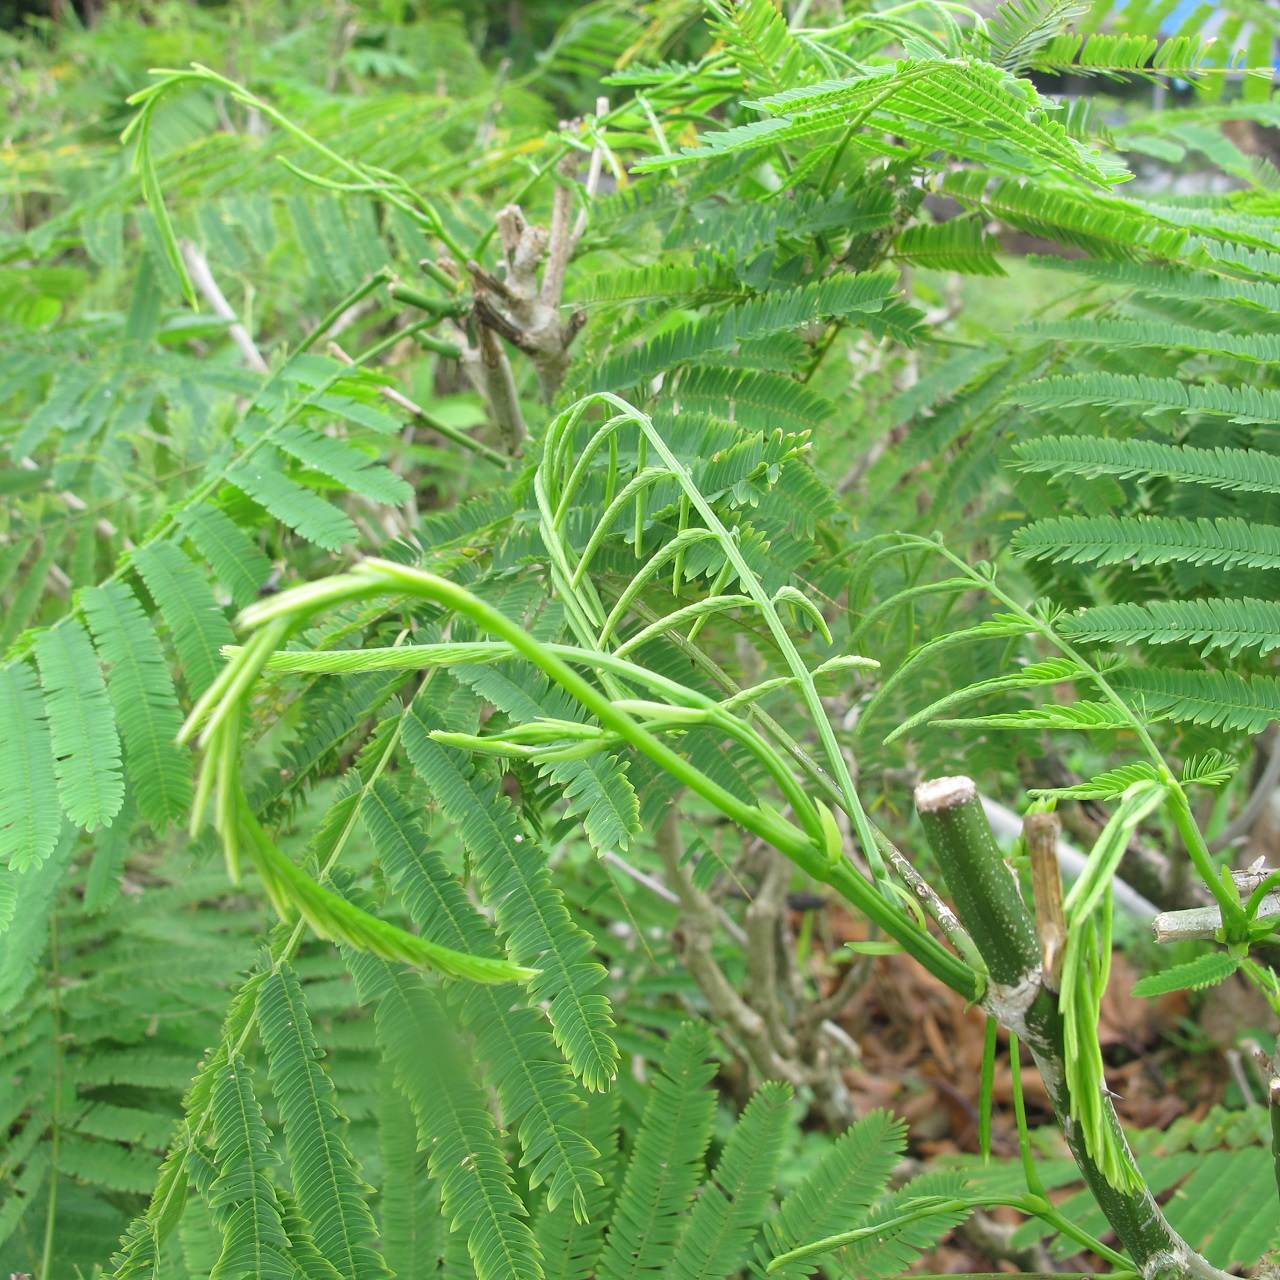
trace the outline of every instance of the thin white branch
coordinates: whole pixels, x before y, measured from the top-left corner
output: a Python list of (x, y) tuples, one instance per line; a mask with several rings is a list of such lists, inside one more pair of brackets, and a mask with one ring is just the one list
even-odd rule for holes
[(236, 314), (223, 294), (213, 276), (206, 258), (197, 245), (188, 239), (179, 240), (179, 246), (193, 284), (220, 318), (229, 321), (228, 334), (239, 349), (246, 363), (257, 372), (269, 373), (269, 367), (248, 331), (239, 321)]

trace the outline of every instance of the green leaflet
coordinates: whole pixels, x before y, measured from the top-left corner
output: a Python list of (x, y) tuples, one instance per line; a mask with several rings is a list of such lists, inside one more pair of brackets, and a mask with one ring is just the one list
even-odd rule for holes
[(404, 502), (414, 495), (412, 487), (371, 456), (342, 439), (316, 433), (298, 423), (290, 423), (274, 432), (272, 438), (274, 444), (293, 457), (350, 489), (380, 503), (391, 505)]
[(1111, 682), (1134, 702), (1141, 702), (1149, 712), (1171, 721), (1193, 723), (1253, 734), (1259, 733), (1273, 720), (1280, 719), (1280, 679), (1266, 675), (1243, 676), (1236, 672), (1156, 667), (1122, 668), (1110, 676)]
[[(873, 1201), (878, 1198), (905, 1146), (906, 1126), (883, 1111), (875, 1111), (838, 1138), (809, 1177), (783, 1200), (775, 1216), (765, 1225), (763, 1242), (757, 1246), (756, 1257), (760, 1267), (783, 1253), (859, 1224)], [(805, 1261), (786, 1264), (772, 1273), (785, 1278), (808, 1276), (812, 1269)]]
[(0, 668), (0, 724), (7, 726), (0, 738), (0, 855), (15, 872), (42, 864), (56, 846), (61, 823), (58, 804), (51, 737), (34, 671), (27, 662), (12, 662)]
[(1142, 439), (1121, 440), (1102, 437), (1056, 436), (1029, 440), (1014, 447), (1021, 470), (1090, 477), (1104, 475), (1126, 478), (1152, 475), (1228, 491), (1280, 493), (1280, 457), (1257, 450), (1215, 448), (1211, 450), (1180, 445), (1170, 445)]
[(833, 409), (831, 402), (809, 390), (806, 386), (786, 377), (753, 371), (713, 367), (694, 367), (681, 377), (678, 390), (680, 402), (688, 408), (732, 417), (748, 429), (770, 432), (781, 426), (784, 430), (801, 431), (817, 428), (828, 419)]
[(636, 349), (614, 357), (593, 372), (587, 384), (587, 391), (613, 390), (637, 385), (659, 373), (712, 352), (725, 351), (744, 341), (793, 330), (821, 318), (850, 316), (860, 312), (877, 312), (895, 292), (897, 280), (890, 271), (833, 277), (794, 289), (765, 293), (719, 313), (699, 318), (662, 333)]
[(209, 1202), (223, 1234), (223, 1247), (210, 1280), (297, 1280), (268, 1170), (279, 1161), (270, 1148), (270, 1135), (253, 1089), (251, 1069), (238, 1054), (225, 1059), (215, 1070), (212, 1083), (212, 1119), (217, 1139), (218, 1173), (207, 1190)]
[(1226, 417), (1237, 423), (1280, 423), (1280, 392), (1256, 387), (1185, 383), (1173, 378), (1160, 378), (1143, 375), (1095, 372), (1086, 374), (1057, 376), (1030, 383), (1009, 398), (1029, 409), (1038, 410), (1086, 405), (1108, 408), (1129, 408), (1145, 414), (1167, 411), (1181, 413), (1203, 413)]
[(189, 752), (174, 742), (183, 719), (161, 644), (133, 593), (119, 581), (86, 589), (79, 598), (97, 643), (99, 655), (108, 666), (108, 691), (125, 748), (125, 763), (141, 814), (158, 827), (182, 816), (191, 801), (192, 773)]
[(492, 778), (482, 773), (461, 753), (432, 741), (430, 731), (447, 726), (434, 720), (427, 709), (416, 702), (406, 713), (403, 729), (405, 747), (412, 763), (469, 850), (485, 900), (494, 904), (498, 924), (506, 935), (509, 952), (518, 964), (536, 960), (540, 973), (529, 983), (534, 999), (550, 1001), (548, 1013), (562, 1051), (588, 1089), (603, 1089), (617, 1072), (618, 1051), (609, 1033), (613, 1026), (607, 997), (596, 991), (606, 972), (591, 956), (592, 940), (571, 918), (558, 891), (552, 885), (544, 854), (518, 819), (517, 812)]
[(258, 449), (251, 458), (228, 469), (227, 480), (259, 503), (273, 516), (305, 539), (329, 551), (337, 551), (359, 539), (356, 527), (349, 518), (336, 507), (286, 475), (280, 455), (268, 445)]
[(98, 658), (83, 626), (73, 618), (38, 635), (34, 649), (52, 737), (59, 797), (70, 820), (88, 831), (110, 823), (123, 804), (124, 794), (119, 737)]
[(1132, 989), (1132, 995), (1150, 997), (1183, 990), (1200, 990), (1221, 983), (1238, 970), (1241, 961), (1225, 952), (1218, 951), (1206, 953), (1189, 962), (1177, 965), (1139, 980)]
[(417, 1116), (420, 1143), (428, 1152), (430, 1173), (439, 1186), (444, 1213), (453, 1233), (465, 1237), (478, 1280), (541, 1280), (543, 1273), (536, 1244), (524, 1218), (526, 1210), (515, 1193), (511, 1173), (498, 1139), (497, 1128), (483, 1091), (475, 1080), (466, 1057), (433, 993), (416, 978), (400, 975), (378, 960), (366, 965), (382, 991), (376, 1014), (379, 1040), (389, 1066)]
[(1204, 654), (1223, 648), (1231, 658), (1255, 646), (1263, 656), (1280, 647), (1280, 606), (1274, 602), (1254, 599), (1231, 600), (1206, 599), (1187, 601), (1154, 601), (1147, 605), (1129, 604), (1098, 606), (1061, 619), (1057, 625), (1062, 634), (1073, 640), (1117, 644), (1133, 644), (1141, 641), (1157, 645), (1177, 643), (1202, 646)]
[(1024, 558), (1064, 562), (1109, 565), (1131, 560), (1138, 565), (1173, 563), (1216, 565), (1229, 569), (1252, 568), (1280, 569), (1280, 528), (1234, 517), (1217, 519), (1153, 516), (1072, 516), (1036, 521), (1015, 533), (1012, 546)]
[(602, 1280), (631, 1280), (668, 1275), (687, 1209), (701, 1180), (703, 1158), (709, 1141), (717, 1097), (707, 1086), (716, 1070), (706, 1059), (711, 1045), (707, 1028), (688, 1022), (672, 1037), (662, 1061), (661, 1073), (652, 1080), (641, 1125), (597, 1270)]
[(234, 642), (234, 636), (203, 575), (175, 543), (157, 542), (133, 552), (132, 561), (156, 604), (169, 630), (179, 657), (188, 689), (194, 698), (203, 693), (223, 665), (221, 647)]
[(266, 557), (224, 511), (206, 503), (182, 509), (178, 516), (182, 528), (211, 566), (238, 606), (244, 607), (258, 598), (258, 590), (270, 575), (271, 566)]
[(742, 1264), (771, 1196), (788, 1124), (792, 1098), (789, 1086), (769, 1081), (755, 1093), (740, 1117), (712, 1174), (701, 1190), (670, 1264), (669, 1275), (676, 1280), (717, 1280), (735, 1273)]
[(1214, 353), (1262, 363), (1280, 363), (1280, 335), (1219, 333), (1186, 325), (1091, 318), (1087, 320), (1035, 323), (1025, 326), (1024, 331), (1038, 338), (1054, 341), (1078, 341), (1108, 347), (1182, 348), (1191, 352)]
[[(635, 791), (627, 777), (627, 761), (599, 752), (582, 759), (540, 766), (540, 771), (562, 789), (568, 803), (567, 816), (581, 816), (588, 838), (597, 850), (625, 851), (639, 827), (639, 806)], [(542, 676), (523, 665), (511, 674), (499, 667), (456, 668), (455, 675), (470, 685), (487, 701), (507, 712), (518, 723), (531, 723), (540, 719), (579, 720), (583, 713), (576, 703)]]
[[(511, 989), (471, 983), (451, 993), (464, 1026), (476, 1037), (476, 1046), (486, 1079), (498, 1094), (506, 1124), (517, 1130), (532, 1187), (546, 1182), (549, 1208), (568, 1198), (573, 1213), (583, 1217), (590, 1195), (602, 1182), (596, 1168), (600, 1155), (581, 1132), (583, 1104), (542, 1013), (514, 999)], [(449, 873), (439, 853), (430, 850), (421, 829), (400, 791), (386, 777), (378, 779), (365, 795), (360, 809), (384, 870), (402, 896), (416, 925), (433, 942), (480, 957), (499, 954), (498, 943), (491, 924), (472, 904), (460, 883)]]
[(562, 1201), (554, 1207), (546, 1206), (535, 1223), (535, 1238), (543, 1256), (544, 1272), (561, 1280), (593, 1280), (606, 1226), (610, 1218), (620, 1180), (620, 1161), (618, 1149), (618, 1096), (616, 1092), (589, 1095), (583, 1135), (600, 1154), (595, 1167), (601, 1178), (600, 1184), (588, 1191), (586, 1221), (579, 1220), (568, 1202)]
[(1000, 276), (1006, 274), (994, 256), (1002, 250), (999, 239), (987, 232), (979, 219), (956, 218), (940, 224), (917, 223), (905, 229), (894, 242), (894, 257), (916, 266), (937, 270), (956, 271), (971, 275)]
[(285, 964), (267, 977), (259, 988), (256, 1005), (257, 1019), (282, 1120), (293, 1185), (301, 1212), (311, 1227), (317, 1249), (349, 1280), (378, 1280), (389, 1273), (374, 1245), (376, 1234), (373, 1219), (364, 1198), (369, 1189), (359, 1178), (359, 1168), (344, 1141), (345, 1120), (338, 1111), (333, 1085), (317, 1061), (319, 1054), (300, 983), (291, 967)]
[(384, 1063), (379, 1072), (378, 1111), (379, 1153), (382, 1161), (383, 1175), (380, 1209), (380, 1230), (387, 1266), (395, 1275), (407, 1277), (432, 1274), (437, 1269), (444, 1242), (446, 1225), (441, 1212), (438, 1185), (429, 1179), (427, 1154), (419, 1148), (417, 1125), (411, 1104), (395, 1082), (393, 1066)]

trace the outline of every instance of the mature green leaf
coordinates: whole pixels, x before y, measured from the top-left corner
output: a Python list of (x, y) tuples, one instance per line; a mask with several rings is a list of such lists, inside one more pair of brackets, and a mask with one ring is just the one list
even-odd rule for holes
[(108, 690), (125, 748), (125, 765), (142, 815), (158, 827), (185, 814), (190, 801), (192, 773), (188, 751), (174, 743), (183, 718), (159, 640), (132, 591), (117, 581), (84, 590), (80, 600), (96, 641), (99, 655), (108, 665)]
[(64, 809), (73, 822), (89, 831), (111, 823), (124, 800), (120, 742), (102, 671), (87, 632), (77, 620), (71, 619), (38, 635), (34, 648), (52, 736), (58, 791)]
[(11, 662), (0, 668), (0, 724), (7, 726), (0, 738), (0, 855), (16, 872), (41, 864), (55, 848), (61, 826), (51, 737), (34, 672), (27, 662)]
[(259, 987), (256, 1009), (284, 1131), (293, 1184), (301, 1212), (310, 1225), (318, 1250), (349, 1280), (378, 1280), (389, 1273), (375, 1246), (376, 1234), (373, 1218), (364, 1198), (369, 1189), (359, 1178), (359, 1166), (344, 1140), (346, 1123), (338, 1109), (334, 1086), (317, 1061), (320, 1056), (301, 986), (291, 966), (283, 965), (271, 973)]
[(133, 552), (132, 560), (166, 623), (181, 661), (187, 687), (194, 698), (205, 691), (222, 665), (221, 648), (234, 642), (234, 636), (205, 579), (188, 556), (172, 542), (157, 542)]

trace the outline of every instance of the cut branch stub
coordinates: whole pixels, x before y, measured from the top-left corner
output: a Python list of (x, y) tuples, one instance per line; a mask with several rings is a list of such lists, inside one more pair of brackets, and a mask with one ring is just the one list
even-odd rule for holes
[(974, 782), (966, 777), (945, 777), (925, 782), (916, 788), (915, 799), (924, 829), (960, 918), (984, 960), (994, 981), (1004, 986), (1017, 986), (1040, 968), (1040, 946), (1034, 925), (1020, 894), (1013, 875), (996, 844), (980, 802)]

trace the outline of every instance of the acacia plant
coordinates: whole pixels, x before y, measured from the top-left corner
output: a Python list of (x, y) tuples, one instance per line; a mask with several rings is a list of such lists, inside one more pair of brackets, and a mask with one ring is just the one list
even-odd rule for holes
[[(5, 1150), (0, 1238), (44, 1279), (113, 1258), (116, 1276), (555, 1276), (893, 1274), (974, 1209), (1009, 1203), (1126, 1274), (1217, 1276), (1159, 1207), (1108, 1095), (1097, 1027), (1111, 957), (1112, 877), (1139, 832), (1167, 821), (1213, 905), (1182, 926), (1225, 947), (1155, 981), (1193, 986), (1242, 968), (1276, 1000), (1276, 976), (1249, 952), (1272, 939), (1269, 875), (1242, 890), (1211, 854), (1187, 791), (1227, 780), (1220, 725), (1257, 730), (1271, 717), (1270, 675), (1157, 665), (1163, 638), (1234, 652), (1275, 630), (1262, 600), (1118, 601), (1112, 582), (1036, 571), (1039, 561), (1274, 569), (1257, 523), (1184, 516), (1166, 482), (1271, 496), (1273, 390), (1222, 381), (1223, 361), (1263, 361), (1274, 317), (1270, 174), (1221, 201), (1124, 197), (1126, 139), (1089, 109), (1036, 86), (1057, 73), (1143, 87), (1174, 77), (1199, 86), (1198, 124), (1262, 115), (1271, 77), (1190, 34), (1158, 41), (1154, 10), (1013, 0), (990, 18), (948, 0), (787, 17), (766, 0), (650, 13), (604, 4), (572, 18), (543, 65), (564, 78), (606, 30), (614, 67), (592, 109), (554, 130), (501, 131), (503, 85), (483, 73), (419, 142), (386, 120), (418, 120), (411, 95), (385, 108), (246, 85), (206, 66), (157, 73), (126, 132), (132, 175), (15, 234), (14, 250), (125, 263), (118, 191), (141, 183), (129, 306), (53, 321), (78, 284), (63, 264), (12, 267), (29, 325), (9, 373), (14, 468), (0, 578), (12, 579), (0, 681), (0, 823)], [(1027, 1190), (985, 1190), (951, 1170), (888, 1189), (904, 1133), (882, 1113), (859, 1120), (771, 1211), (796, 1090), (817, 1090), (827, 1123), (846, 1123), (823, 1002), (779, 982), (780, 912), (735, 920), (724, 887), (784, 893), (792, 878), (837, 893), (874, 933), (991, 1017), (1033, 1053), (1071, 1155), (1108, 1224), (1090, 1231), (1046, 1195), (1017, 1094)], [(1103, 769), (1039, 799), (1026, 834), (1036, 873), (1033, 911), (995, 845), (969, 776), (922, 781), (919, 826), (886, 832), (870, 814), (894, 767), (964, 755), (1010, 765), (992, 730), (1117, 734)], [(932, 268), (987, 279), (1004, 272), (1002, 234), (1079, 254), (1066, 271), (1127, 290), (1097, 341), (1077, 316), (991, 346), (952, 330), (959, 304), (920, 278)], [(305, 276), (303, 316), (273, 312), (275, 350), (218, 286), (233, 253), (276, 233)], [(660, 1038), (631, 987), (660, 910), (690, 961), (679, 990), (708, 1020)], [(1050, 806), (1080, 797), (1114, 804), (1072, 890), (1061, 898)], [(1253, 429), (1228, 447), (1107, 430), (1098, 407)], [(752, 1097), (706, 1173), (715, 1107), (711, 1053), (745, 1061)], [(947, 722), (951, 738), (922, 732), (963, 701), (1070, 685), (1092, 695)], [(1062, 507), (1046, 473), (1087, 510), (1023, 528), (1008, 559), (999, 538), (1027, 493)], [(244, 137), (190, 141), (170, 121), (191, 102), (245, 124)], [(1125, 350), (1159, 350), (1159, 375), (1112, 368)], [(1257, 53), (1267, 20), (1247, 12), (1227, 34)], [(1237, 700), (1229, 716), (1192, 705), (1220, 686)], [(654, 902), (620, 890), (609, 867), (658, 889)], [(1095, 644), (1145, 642), (1119, 669)], [(922, 531), (920, 459), (933, 467)], [(1003, 450), (1017, 465), (986, 494)], [(194, 325), (178, 297), (217, 312)], [(636, 1106), (632, 1063), (652, 1088)], [(873, 392), (897, 377), (887, 414)]]

